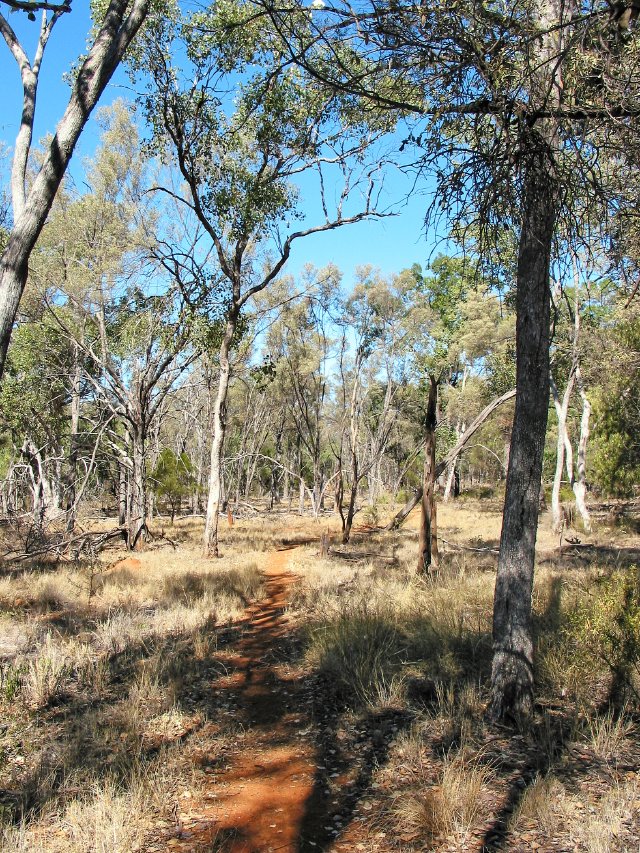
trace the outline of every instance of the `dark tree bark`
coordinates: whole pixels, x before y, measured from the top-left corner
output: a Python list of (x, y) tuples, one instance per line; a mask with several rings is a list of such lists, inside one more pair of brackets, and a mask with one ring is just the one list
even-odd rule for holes
[(435, 460), (436, 444), (438, 381), (434, 376), (429, 376), (430, 383), (425, 428), (424, 464), (423, 475), (423, 491), (421, 503), (421, 517), (419, 531), (418, 573), (436, 570), (438, 566), (438, 557), (436, 511), (434, 488), (436, 477), (436, 464)]
[[(446, 468), (456, 460), (470, 439), (495, 409), (503, 403), (513, 398), (516, 393), (514, 388), (500, 397), (495, 399), (489, 404), (482, 411), (473, 421), (454, 447), (440, 463), (436, 464), (434, 480), (438, 478)], [(383, 530), (388, 531), (397, 529), (402, 525), (412, 510), (422, 500), (423, 490), (421, 486), (403, 507), (391, 520)]]
[(356, 504), (359, 481), (358, 464), (356, 459), (353, 463), (351, 472), (352, 480), (349, 495), (349, 500), (346, 517), (344, 518), (343, 525), (342, 543), (347, 544), (350, 540), (350, 536), (356, 509)]
[(519, 245), (516, 304), (516, 401), (508, 467), (501, 539), (494, 601), (493, 630), (492, 702), (489, 715), (496, 720), (515, 720), (531, 712), (533, 700), (533, 647), (531, 611), (540, 486), (549, 401), (549, 345), (550, 299), (549, 274), (551, 249), (557, 213), (557, 195), (550, 159), (543, 148), (532, 156), (525, 177), (522, 224)]

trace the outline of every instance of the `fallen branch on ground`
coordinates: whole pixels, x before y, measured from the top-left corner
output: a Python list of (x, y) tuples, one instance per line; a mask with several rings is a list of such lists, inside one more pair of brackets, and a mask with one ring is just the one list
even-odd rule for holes
[(473, 548), (475, 547), (461, 545), (457, 543), (453, 543), (441, 537), (438, 537), (438, 540), (445, 543), (448, 546), (457, 550), (462, 550), (475, 552), (480, 553), (492, 553), (499, 554), (499, 548), (492, 548), (488, 547), (484, 548)]
[(119, 527), (105, 533), (95, 534), (86, 532), (70, 538), (59, 538), (37, 549), (23, 553), (7, 552), (1, 558), (2, 562), (13, 562), (26, 560), (53, 553), (58, 559), (71, 561), (79, 559), (83, 552), (93, 555), (101, 550), (104, 545), (111, 539), (125, 536), (126, 528)]

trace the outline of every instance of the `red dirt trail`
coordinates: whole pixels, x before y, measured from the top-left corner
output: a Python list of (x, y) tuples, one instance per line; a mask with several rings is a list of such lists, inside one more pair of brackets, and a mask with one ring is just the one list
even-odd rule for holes
[(180, 836), (171, 840), (167, 849), (203, 853), (210, 851), (229, 853), (292, 853), (327, 850), (330, 842), (326, 827), (315, 825), (319, 819), (326, 824), (326, 818), (314, 817), (314, 801), (319, 795), (316, 780), (318, 762), (310, 733), (312, 724), (308, 714), (295, 695), (295, 676), (289, 676), (277, 662), (277, 651), (290, 631), (284, 611), (288, 598), (288, 589), (296, 577), (287, 570), (289, 553), (285, 550), (272, 553), (266, 572), (266, 598), (248, 607), (241, 625), (243, 632), (241, 639), (223, 655), (215, 656), (225, 664), (227, 673), (213, 683), (212, 689), (232, 696), (237, 705), (239, 722), (244, 725), (243, 752), (231, 754), (227, 764), (212, 780), (201, 801), (193, 804), (195, 820), (184, 819)]

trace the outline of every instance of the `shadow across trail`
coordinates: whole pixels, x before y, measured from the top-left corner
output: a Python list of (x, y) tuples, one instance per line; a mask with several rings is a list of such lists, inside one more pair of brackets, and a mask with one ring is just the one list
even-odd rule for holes
[(316, 676), (299, 673), (292, 664), (300, 651), (284, 612), (295, 576), (287, 570), (287, 548), (272, 554), (266, 574), (266, 598), (250, 607), (240, 625), (240, 636), (215, 656), (226, 672), (212, 684), (212, 699), (233, 708), (242, 734), (235, 748), (217, 766), (198, 802), (193, 805), (195, 820), (183, 815), (181, 836), (172, 842), (172, 850), (230, 853), (300, 853), (353, 849), (341, 837), (348, 830), (360, 799), (370, 783), (373, 769), (385, 763), (390, 741), (404, 724), (393, 711), (373, 715), (360, 726), (360, 743), (340, 744), (337, 729), (341, 709), (332, 701), (330, 685), (324, 691)]

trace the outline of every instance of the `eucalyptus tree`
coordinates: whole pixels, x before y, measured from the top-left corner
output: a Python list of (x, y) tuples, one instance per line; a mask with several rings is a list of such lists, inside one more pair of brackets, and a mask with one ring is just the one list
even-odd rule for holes
[(65, 460), (64, 445), (68, 439), (69, 424), (68, 411), (75, 355), (72, 347), (50, 316), (24, 320), (17, 329), (8, 354), (6, 377), (0, 390), (0, 404), (2, 431), (11, 444), (11, 464), (6, 478), (12, 481), (14, 494), (19, 486), (17, 479), (26, 486), (31, 496), (31, 511), (33, 527), (38, 534), (42, 534), (47, 523), (64, 513), (64, 485), (63, 468)]
[[(631, 195), (614, 174), (637, 172), (638, 66), (640, 55), (634, 6), (594, 0), (582, 5), (525, 0), (512, 4), (466, 0), (453, 4), (418, 5), (396, 0), (350, 4), (339, 1), (312, 5), (311, 25), (299, 26), (300, 6), (266, 8), (288, 46), (290, 56), (316, 78), (338, 89), (357, 93), (381, 108), (416, 117), (406, 141), (420, 149), (417, 164), (434, 172), (439, 192), (431, 213), (456, 224), (459, 236), (470, 230), (484, 253), (499, 245), (505, 228), (512, 232), (516, 243), (517, 389), (494, 606), (493, 717), (504, 719), (531, 712), (533, 692), (533, 647), (531, 609), (539, 494), (549, 395), (550, 264), (559, 221), (565, 221), (564, 235), (582, 239), (582, 222), (571, 214), (588, 204), (605, 226), (617, 193), (626, 193), (626, 211), (632, 211)], [(317, 42), (333, 48), (331, 62), (317, 63)], [(605, 163), (599, 154), (608, 147), (614, 158)]]
[[(375, 492), (372, 480), (378, 471), (396, 420), (395, 398), (404, 378), (404, 370), (411, 341), (405, 322), (411, 306), (407, 299), (404, 279), (400, 275), (385, 280), (376, 269), (366, 266), (356, 270), (356, 283), (345, 304), (340, 323), (344, 331), (344, 344), (339, 362), (343, 420), (340, 439), (340, 448), (345, 435), (349, 458), (348, 473), (349, 493), (346, 515), (339, 499), (338, 508), (342, 522), (343, 543), (349, 541), (360, 484), (367, 477), (370, 482), (369, 494), (372, 500)], [(341, 449), (338, 455), (341, 466), (342, 454)]]
[[(241, 392), (237, 397), (235, 443), (233, 455), (235, 459), (235, 489), (234, 504), (238, 509), (241, 498), (249, 499), (264, 446), (270, 433), (274, 427), (271, 416), (272, 412), (272, 405), (270, 384), (259, 367), (248, 370), (242, 382), (237, 383), (237, 391)], [(272, 484), (272, 505), (274, 501), (273, 472), (271, 476)]]
[(405, 273), (409, 283), (408, 290), (413, 300), (413, 309), (407, 319), (413, 342), (415, 367), (421, 375), (421, 382), (426, 398), (426, 409), (423, 420), (424, 457), (418, 556), (418, 571), (422, 572), (438, 568), (437, 517), (435, 497), (436, 471), (436, 431), (439, 415), (439, 389), (442, 384), (455, 385), (463, 369), (462, 351), (459, 340), (463, 318), (462, 310), (471, 282), (466, 264), (462, 260), (440, 256), (432, 262), (430, 274), (424, 275), (418, 264)]
[(309, 496), (313, 513), (317, 516), (329, 483), (337, 474), (328, 475), (328, 458), (326, 441), (328, 406), (331, 394), (331, 362), (337, 353), (335, 319), (340, 308), (339, 295), (341, 272), (333, 264), (319, 270), (308, 264), (303, 271), (295, 291), (292, 279), (287, 283), (290, 295), (278, 318), (269, 331), (266, 342), (275, 371), (274, 386), (283, 404), (281, 419), (283, 432), (288, 426), (290, 456), (288, 470), (299, 482), (299, 512), (303, 514), (305, 495)]
[[(32, 290), (38, 295), (46, 316), (68, 342), (75, 357), (69, 379), (70, 427), (68, 459), (68, 528), (72, 527), (82, 489), (76, 495), (75, 484), (80, 432), (94, 440), (89, 466), (96, 466), (96, 442), (100, 444), (100, 458), (115, 458), (121, 489), (121, 519), (129, 547), (138, 547), (146, 536), (148, 439), (167, 397), (196, 358), (211, 322), (202, 323), (198, 306), (189, 301), (191, 282), (183, 268), (168, 268), (158, 259), (160, 222), (172, 212), (163, 212), (148, 190), (149, 170), (130, 111), (119, 101), (102, 114), (103, 130), (101, 144), (86, 169), (86, 191), (82, 194), (60, 193), (33, 258)], [(84, 387), (82, 407), (78, 389)]]
[(86, 55), (70, 58), (69, 70), (74, 76), (68, 103), (53, 135), (47, 143), (42, 160), (32, 181), (28, 170), (36, 111), (36, 101), (44, 54), (56, 24), (64, 15), (72, 13), (72, 0), (2, 0), (1, 5), (35, 22), (39, 15), (40, 20), (35, 50), (31, 58), (7, 17), (0, 12), (0, 32), (19, 70), (22, 92), (22, 111), (14, 148), (11, 181), (13, 220), (0, 260), (0, 379), (2, 373), (14, 321), (27, 279), (29, 258), (44, 225), (76, 145), (93, 109), (152, 9), (162, 16), (168, 5), (160, 0), (104, 0), (92, 4), (96, 25)]
[[(554, 337), (551, 363), (550, 384), (557, 421), (556, 462), (551, 499), (551, 510), (554, 529), (560, 533), (566, 521), (560, 499), (563, 471), (566, 467), (567, 479), (574, 494), (576, 510), (581, 517), (585, 531), (591, 532), (591, 521), (586, 503), (587, 481), (587, 467), (586, 462), (592, 407), (585, 378), (584, 363), (589, 344), (585, 344), (583, 326), (593, 328), (601, 318), (590, 308), (590, 297), (585, 295), (577, 258), (574, 258), (573, 268), (574, 272), (573, 288), (565, 290), (564, 299), (558, 299), (555, 308)], [(579, 396), (581, 409), (575, 455), (569, 427), (570, 406), (576, 390)], [(595, 290), (601, 289), (596, 280), (589, 288)]]
[(90, 333), (82, 344), (83, 353), (95, 364), (97, 376), (90, 376), (95, 403), (103, 412), (107, 422), (113, 420), (105, 434), (105, 439), (127, 475), (125, 518), (127, 546), (132, 549), (142, 546), (148, 532), (147, 445), (150, 430), (168, 394), (174, 390), (189, 367), (198, 356), (191, 339), (193, 315), (182, 306), (179, 292), (170, 284), (161, 295), (148, 296), (137, 284), (128, 288), (114, 304), (89, 319)]
[[(82, 194), (66, 186), (58, 194), (31, 261), (30, 278), (19, 316), (27, 312), (48, 312), (49, 321), (57, 324), (69, 341), (74, 356), (69, 378), (69, 432), (65, 439), (65, 493), (68, 530), (73, 529), (84, 487), (98, 460), (97, 446), (104, 439), (105, 425), (93, 404), (87, 405), (86, 384), (101, 375), (96, 360), (88, 354), (88, 348), (97, 344), (91, 337), (98, 328), (101, 337), (98, 345), (106, 360), (108, 353), (106, 317), (117, 298), (118, 288), (141, 263), (149, 243), (148, 234), (155, 217), (142, 192), (145, 168), (140, 152), (139, 139), (130, 113), (125, 104), (119, 101), (99, 114), (98, 120), (102, 130), (101, 143), (85, 170), (86, 191)], [(83, 462), (86, 471), (82, 483), (78, 483), (78, 470)]]
[(628, 305), (625, 300), (613, 299), (607, 309), (607, 322), (592, 333), (593, 349), (581, 366), (589, 378), (590, 396), (593, 402), (593, 454), (591, 466), (592, 479), (595, 486), (604, 493), (616, 496), (629, 497), (637, 492), (637, 485), (640, 480), (640, 444), (638, 440), (638, 423), (640, 419), (640, 312), (636, 301)]
[[(165, 44), (149, 44), (146, 61), (153, 83), (145, 104), (157, 143), (176, 164), (187, 186), (179, 200), (189, 207), (202, 226), (215, 252), (223, 283), (224, 329), (218, 353), (219, 380), (213, 408), (209, 490), (203, 548), (205, 555), (218, 555), (218, 518), (222, 497), (222, 465), (232, 350), (242, 331), (242, 316), (251, 299), (270, 285), (282, 271), (296, 240), (374, 215), (375, 177), (380, 168), (378, 163), (368, 164), (363, 156), (371, 140), (368, 129), (348, 100), (308, 81), (294, 68), (282, 66), (279, 44), (264, 25), (245, 27), (228, 38), (227, 24), (238, 8), (232, 3), (194, 15), (180, 28), (174, 47), (188, 58), (188, 67), (179, 75)], [(317, 219), (314, 225), (307, 219), (294, 229), (292, 222), (304, 218), (296, 182), (306, 175), (316, 175)], [(336, 178), (341, 180), (336, 202), (334, 191)], [(361, 196), (353, 208), (356, 191)]]

